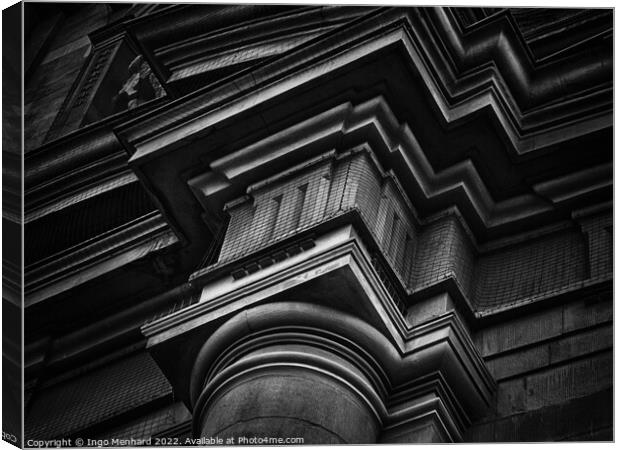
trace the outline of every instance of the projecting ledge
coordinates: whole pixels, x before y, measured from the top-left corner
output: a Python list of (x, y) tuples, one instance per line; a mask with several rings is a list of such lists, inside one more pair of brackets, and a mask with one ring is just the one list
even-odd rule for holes
[[(299, 430), (308, 443), (350, 442), (458, 441), (470, 421), (484, 413), (491, 402), (495, 384), (456, 313), (448, 310), (414, 326), (403, 317), (372, 265), (366, 249), (352, 226), (348, 224), (315, 238), (314, 247), (236, 281), (229, 273), (213, 280), (197, 277), (193, 283), (204, 283), (201, 301), (144, 327), (149, 349), (174, 386), (175, 392), (194, 412), (194, 434), (200, 436), (227, 431), (250, 434), (263, 427), (280, 436), (287, 430)], [(356, 418), (351, 426), (336, 419), (347, 416), (332, 411), (350, 411)], [(229, 421), (216, 420), (221, 414), (231, 417)], [(306, 429), (304, 424), (315, 424)]]

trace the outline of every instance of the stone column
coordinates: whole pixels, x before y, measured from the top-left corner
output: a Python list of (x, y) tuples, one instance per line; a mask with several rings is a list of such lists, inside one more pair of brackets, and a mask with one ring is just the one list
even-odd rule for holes
[(303, 438), (305, 444), (376, 443), (378, 431), (377, 419), (370, 408), (350, 387), (330, 374), (325, 374), (311, 368), (285, 364), (253, 368), (228, 382), (223, 380), (200, 414), (199, 432), (201, 437), (234, 437), (237, 444), (239, 437)]
[[(248, 320), (256, 319), (262, 322), (266, 317), (247, 318), (248, 312), (242, 312), (224, 325), (207, 341), (194, 369), (193, 389), (197, 394), (194, 409), (194, 433), (196, 437), (235, 438), (235, 443), (244, 444), (238, 438), (303, 438), (304, 444), (333, 444), (376, 443), (381, 427), (381, 401), (377, 392), (375, 374), (362, 357), (344, 343), (332, 340), (329, 332), (313, 326), (282, 327), (270, 322), (268, 329), (250, 333), (248, 328), (255, 329), (257, 324), (247, 325)], [(249, 334), (235, 340), (245, 330)], [(224, 350), (221, 345), (225, 340), (228, 345)]]

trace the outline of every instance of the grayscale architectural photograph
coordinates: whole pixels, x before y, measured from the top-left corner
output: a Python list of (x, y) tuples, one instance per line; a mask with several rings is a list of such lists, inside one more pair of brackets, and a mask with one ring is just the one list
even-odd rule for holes
[[(23, 447), (77, 447), (528, 442), (613, 440), (613, 9), (474, 7), (225, 4), (23, 2), (17, 6), (23, 19), (23, 74), (4, 49), (3, 71), (23, 86), (23, 110), (9, 106), (19, 93), (3, 85), (3, 226), (3, 333), (13, 330), (16, 341), (3, 345), (3, 439)], [(23, 408), (23, 416), (7, 414), (10, 402)], [(23, 131), (23, 149), (8, 144)], [(17, 247), (23, 232), (23, 255)]]

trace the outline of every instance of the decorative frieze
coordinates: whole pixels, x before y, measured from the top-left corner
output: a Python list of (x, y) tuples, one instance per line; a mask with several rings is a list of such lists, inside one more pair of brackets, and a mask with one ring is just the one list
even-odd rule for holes
[(359, 149), (339, 156), (332, 152), (272, 179), (250, 186), (247, 197), (231, 203), (226, 209), (230, 217), (229, 227), (220, 254), (218, 264), (222, 264), (247, 255), (326, 222), (351, 211), (357, 211), (365, 222), (375, 240), (377, 246), (406, 287), (410, 284), (416, 235), (414, 228), (412, 210), (395, 178), (383, 172), (379, 167), (368, 150)]
[(142, 104), (165, 95), (165, 91), (143, 56), (137, 53), (129, 39), (122, 33), (93, 46), (89, 62), (74, 83), (73, 90), (66, 98), (49, 131), (46, 140), (54, 140), (89, 123), (96, 122), (113, 114), (137, 107)]
[[(247, 190), (247, 195), (228, 203), (225, 210), (230, 220), (216, 266), (226, 265), (255, 253), (257, 261), (263, 251), (302, 233), (328, 226), (340, 217), (353, 212), (359, 215), (369, 235), (369, 244), (379, 252), (405, 295), (405, 303), (414, 304), (447, 289), (458, 298), (463, 307), (475, 314), (547, 297), (573, 288), (592, 278), (586, 271), (585, 241), (575, 227), (561, 228), (500, 245), (481, 247), (469, 230), (466, 221), (453, 209), (421, 221), (394, 174), (385, 172), (375, 158), (374, 152), (364, 145), (352, 151), (341, 153), (329, 152), (298, 165), (276, 176), (253, 184)], [(234, 274), (238, 276), (257, 270), (251, 265)]]
[(165, 93), (161, 85), (151, 70), (148, 64), (141, 55), (137, 55), (131, 62), (127, 68), (128, 76), (117, 94), (113, 97), (114, 111), (121, 111), (127, 109), (133, 109), (140, 105), (153, 99), (163, 96)]

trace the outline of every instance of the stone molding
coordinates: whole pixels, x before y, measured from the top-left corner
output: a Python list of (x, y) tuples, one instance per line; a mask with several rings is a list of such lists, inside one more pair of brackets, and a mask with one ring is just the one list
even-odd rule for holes
[[(272, 99), (283, 93), (387, 47), (398, 45), (419, 74), (447, 125), (489, 107), (504, 130), (516, 155), (534, 152), (541, 147), (610, 126), (611, 52), (601, 65), (599, 55), (591, 55), (592, 61), (582, 57), (573, 64), (563, 60), (539, 69), (530, 59), (518, 34), (507, 19), (500, 15), (463, 34), (449, 10), (438, 8), (418, 9), (382, 9), (327, 36), (235, 78), (233, 86), (228, 83), (209, 88), (208, 94), (198, 91), (187, 99), (170, 105), (163, 111), (130, 125), (123, 132), (137, 150), (134, 159), (150, 157), (179, 141), (203, 131), (224, 118)], [(605, 87), (583, 98), (573, 99), (572, 86), (600, 85), (606, 81)], [(558, 84), (551, 81), (550, 76), (558, 77), (558, 70), (569, 83)], [(548, 122), (548, 116), (563, 117), (565, 126)], [(553, 98), (566, 98), (548, 107), (543, 104)], [(592, 65), (592, 70), (583, 70), (582, 65)], [(472, 73), (472, 67), (481, 67)], [(538, 109), (532, 106), (542, 102)]]
[[(158, 47), (153, 51), (157, 59), (171, 74), (167, 82), (171, 84), (212, 71), (225, 71), (233, 66), (235, 72), (271, 57), (277, 56), (339, 27), (368, 13), (373, 8), (366, 6), (338, 6), (326, 5), (318, 8), (311, 6), (304, 8), (294, 9), (289, 12), (266, 16), (259, 20), (255, 19), (237, 26), (219, 28), (214, 24), (206, 33)], [(300, 23), (303, 23), (303, 31), (300, 32)], [(149, 45), (148, 38), (144, 44)], [(257, 5), (247, 5), (251, 8)]]
[(27, 223), (35, 220), (62, 209), (93, 197), (97, 195), (128, 184), (138, 181), (134, 173), (127, 170), (119, 172), (114, 170), (107, 176), (93, 181), (84, 185), (71, 186), (74, 189), (67, 189), (57, 195), (51, 196), (45, 195), (37, 206), (33, 205), (25, 215), (24, 222)]
[[(206, 342), (197, 358), (192, 374), (192, 392), (195, 426), (201, 423), (201, 411), (217, 391), (239, 376), (274, 366), (282, 367), (299, 365), (330, 374), (356, 391), (375, 413), (383, 429), (392, 430), (411, 426), (431, 414), (449, 441), (458, 441), (472, 418), (483, 414), (492, 391), (492, 383), (486, 386), (487, 394), (475, 392), (474, 380), (454, 385), (457, 378), (471, 379), (461, 360), (464, 356), (462, 336), (458, 336), (458, 318), (453, 314), (448, 314), (433, 324), (435, 332), (444, 336), (428, 336), (430, 327), (415, 333), (418, 339), (425, 340), (424, 345), (417, 346), (402, 354), (382, 335), (363, 321), (328, 308), (302, 303), (269, 303), (243, 311), (224, 324)], [(318, 347), (339, 356), (326, 358), (299, 351), (288, 353), (284, 350), (264, 354), (236, 363), (246, 353), (275, 344)], [(427, 375), (407, 377), (411, 373)], [(210, 376), (204, 373), (209, 369)]]
[[(188, 342), (198, 339), (204, 342), (201, 351), (183, 358), (194, 366), (191, 381), (177, 378), (189, 377), (190, 366), (176, 367), (169, 376), (179, 395), (195, 406), (205, 382), (218, 376), (215, 372), (224, 370), (252, 344), (251, 338), (246, 346), (239, 339), (262, 330), (274, 330), (274, 337), (265, 336), (261, 343), (282, 341), (281, 332), (293, 340), (319, 342), (343, 357), (343, 348), (354, 349), (355, 358), (348, 353), (347, 360), (356, 365), (373, 387), (375, 397), (384, 398), (378, 414), (383, 425), (397, 425), (431, 416), (436, 418), (446, 436), (453, 440), (459, 440), (466, 423), (489, 407), (494, 388), (494, 383), (457, 313), (450, 311), (412, 327), (399, 312), (369, 261), (369, 257), (350, 226), (325, 239), (318, 238), (316, 247), (264, 270), (235, 281), (227, 277), (209, 282), (205, 279), (194, 279), (193, 284), (205, 285), (199, 302), (143, 327), (143, 332), (148, 338), (148, 347), (165, 372), (171, 368), (166, 356), (175, 346), (178, 339)], [(314, 282), (326, 283), (320, 290), (333, 293), (328, 305), (320, 303), (319, 298), (323, 295), (310, 285)], [(423, 380), (426, 388), (411, 386), (412, 380)], [(356, 346), (344, 345), (342, 340), (354, 342)], [(286, 302), (292, 297), (300, 297), (298, 302)], [(227, 347), (232, 353), (225, 357)]]
[[(436, 175), (407, 127), (398, 123), (383, 98), (379, 97), (359, 105), (344, 104), (212, 162), (209, 171), (189, 180), (189, 184), (205, 210), (214, 215), (222, 208), (229, 213), (246, 202), (253, 204), (254, 192), (277, 179), (290, 177), (310, 167), (346, 157), (347, 153), (329, 152), (297, 165), (268, 180), (256, 181), (276, 161), (301, 155), (310, 156), (325, 147), (319, 145), (313, 148), (311, 142), (331, 142), (326, 136), (339, 133), (342, 146), (360, 144), (355, 150), (367, 150), (382, 176), (386, 174), (376, 159), (386, 154), (397, 155), (402, 164), (395, 166), (406, 167), (404, 183), (413, 178), (422, 197), (412, 196), (412, 202), (406, 201), (416, 226), (427, 226), (454, 215), (461, 226), (468, 249), (462, 250), (474, 257), (484, 255), (484, 251), (499, 252), (503, 247), (499, 241), (481, 244), (473, 230), (478, 220), (485, 220), (486, 227), (510, 225), (514, 228), (539, 215), (551, 214), (571, 197), (569, 193), (554, 206), (554, 198), (542, 199), (540, 195), (522, 196), (495, 203), (470, 160)], [(463, 303), (476, 305), (468, 282), (464, 285), (463, 274), (455, 271), (449, 274), (449, 279), (434, 280), (429, 284), (415, 286), (413, 294), (418, 298), (446, 289)], [(597, 178), (590, 175), (603, 169), (599, 167), (570, 177), (562, 177), (553, 182), (578, 197), (585, 190), (598, 189), (601, 184), (610, 185), (612, 176), (598, 174)], [(527, 293), (514, 299), (513, 306), (523, 306), (551, 296), (580, 288), (588, 281), (584, 279), (570, 285), (558, 285)], [(420, 220), (417, 208), (425, 202), (436, 204), (445, 203), (447, 209), (436, 215)], [(563, 228), (552, 227), (523, 237), (523, 241), (574, 228), (574, 224), (565, 224)], [(238, 192), (244, 188), (248, 195), (222, 204), (225, 200), (230, 198), (230, 192)], [(461, 214), (472, 210), (480, 213), (488, 211), (484, 218)], [(507, 248), (517, 243), (513, 236), (502, 244)], [(395, 174), (391, 173), (399, 192), (405, 193)], [(583, 258), (565, 263), (582, 263)], [(457, 201), (456, 206), (448, 206), (452, 200)], [(604, 171), (612, 169), (609, 164)]]
[[(540, 195), (527, 194), (496, 202), (470, 159), (439, 172), (434, 171), (418, 142), (406, 123), (399, 123), (383, 97), (378, 97), (359, 105), (345, 104), (340, 105), (214, 161), (209, 164), (210, 171), (189, 180), (189, 184), (205, 209), (215, 214), (222, 210), (223, 204), (209, 205), (208, 197), (222, 195), (221, 191), (236, 185), (237, 191), (259, 177), (273, 161), (291, 157), (296, 153), (308, 157), (313, 142), (329, 141), (337, 136), (342, 143), (350, 146), (367, 144), (376, 154), (397, 156), (400, 163), (408, 169), (397, 172), (401, 182), (413, 183), (416, 188), (408, 193), (419, 206), (431, 206), (436, 209), (447, 208), (455, 205), (474, 233), (484, 235), (480, 228), (492, 231), (513, 223), (524, 223), (538, 216), (548, 215), (564, 202), (577, 198), (587, 192), (610, 186), (612, 182), (610, 163), (581, 171), (574, 174), (534, 185), (533, 189)], [(565, 194), (559, 199), (550, 192), (544, 199), (548, 185), (554, 185), (554, 192), (564, 189)]]
[(111, 230), (103, 237), (99, 236), (96, 242), (86, 242), (81, 244), (76, 248), (71, 248), (63, 255), (57, 255), (37, 263), (29, 268), (25, 276), (25, 304), (26, 308), (99, 276), (133, 261), (137, 260), (154, 251), (172, 245), (178, 241), (158, 212), (154, 211), (144, 217), (135, 220), (118, 229)]

